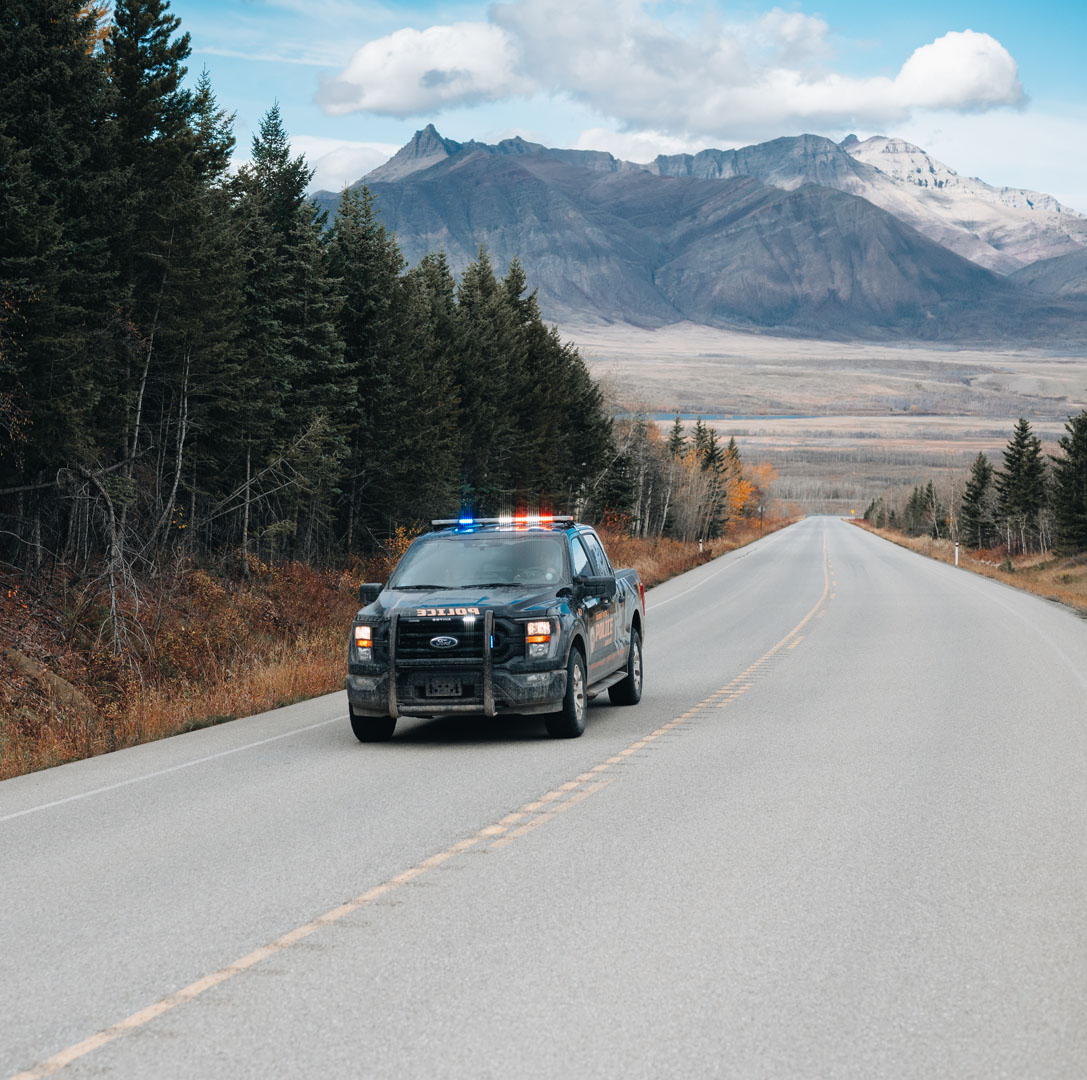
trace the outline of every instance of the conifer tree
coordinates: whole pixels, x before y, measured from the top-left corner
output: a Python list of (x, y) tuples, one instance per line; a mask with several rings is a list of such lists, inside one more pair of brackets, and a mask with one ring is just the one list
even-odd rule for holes
[[(105, 129), (110, 96), (105, 67), (93, 50), (94, 18), (75, 0), (5, 0), (0, 26), (0, 272), (10, 307), (8, 346), (0, 363), (0, 387), (16, 401), (30, 433), (17, 471), (5, 477), (19, 485), (51, 483), (60, 465), (94, 459), (97, 441), (88, 420), (101, 393), (100, 364), (109, 324), (111, 280), (102, 223), (109, 211), (103, 196), (110, 168)], [(21, 514), (40, 522), (45, 488), (37, 488), (22, 497)]]
[(926, 503), (924, 489), (915, 486), (912, 490), (903, 512), (902, 520), (904, 530), (911, 535), (920, 535), (924, 530), (924, 520)]
[(678, 458), (683, 456), (686, 448), (686, 440), (680, 415), (677, 411), (675, 415), (672, 427), (670, 431), (668, 442), (668, 449), (670, 454), (674, 457)]
[(986, 454), (979, 452), (972, 466), (970, 476), (965, 487), (960, 514), (960, 519), (963, 539), (967, 546), (978, 549), (991, 547), (995, 543), (997, 534), (996, 511), (996, 493), (993, 468)]
[(116, 168), (111, 196), (115, 217), (109, 244), (118, 274), (119, 306), (126, 324), (119, 340), (108, 408), (122, 407), (115, 451), (118, 458), (136, 457), (146, 426), (145, 405), (156, 375), (156, 338), (168, 313), (184, 212), (193, 197), (196, 180), (192, 159), (193, 94), (181, 86), (187, 70), (183, 63), (190, 53), (189, 34), (179, 34), (180, 20), (170, 12), (168, 0), (117, 0), (104, 51), (112, 88), (111, 150)]
[(405, 277), (403, 255), (376, 216), (371, 193), (364, 187), (346, 190), (341, 196), (336, 222), (330, 232), (329, 261), (343, 301), (338, 319), (350, 387), (345, 397), (350, 450), (346, 465), (344, 527), (347, 546), (352, 547), (361, 530), (385, 529), (390, 518), (424, 516), (437, 504), (453, 503), (458, 464), (455, 439), (457, 399), (452, 382), (447, 342), (437, 342), (442, 332), (432, 325), (432, 315), (448, 336), (453, 284), (451, 275), (439, 282), (436, 297), (428, 291), (428, 269)]
[(703, 469), (716, 474), (721, 473), (725, 466), (725, 452), (720, 445), (716, 429), (711, 426), (706, 426), (704, 430), (702, 453), (701, 457)]
[(477, 258), (465, 269), (457, 290), (455, 373), (461, 396), (463, 442), (462, 447), (462, 472), (467, 500), (483, 507), (502, 507), (512, 499), (510, 466), (517, 434), (513, 406), (521, 381), (520, 358), (516, 353), (517, 318), (507, 301), (508, 294), (500, 287), (486, 252), (481, 249)]
[(255, 472), (289, 468), (291, 481), (280, 484), (276, 503), (265, 502), (267, 514), (275, 513), (275, 535), (304, 552), (313, 550), (319, 533), (329, 527), (323, 496), (331, 494), (346, 451), (342, 430), (333, 417), (349, 390), (337, 322), (340, 299), (337, 287), (327, 270), (323, 217), (305, 195), (312, 173), (302, 155), (293, 157), (277, 104), (263, 117), (252, 143), (252, 161), (238, 176), (240, 226), (247, 258), (242, 336), (246, 348), (235, 398), (235, 410), (243, 432), (233, 468), (244, 490), (240, 511), (242, 548), (248, 547), (255, 490), (252, 483)]
[(108, 389), (95, 422), (110, 457), (125, 464), (113, 483), (123, 528), (132, 514), (140, 519), (144, 553), (165, 541), (186, 473), (189, 511), (195, 511), (196, 478), (186, 466), (196, 439), (206, 455), (225, 434), (208, 423), (222, 412), (218, 391), (228, 394), (226, 374), (235, 368), (229, 358), (237, 334), (241, 300), (239, 255), (226, 177), (233, 145), (233, 116), (218, 108), (206, 71), (191, 91), (184, 86), (190, 41), (166, 0), (118, 0), (103, 48), (113, 90), (110, 144), (116, 169), (111, 197), (110, 248), (118, 281), (114, 303), (120, 319), (107, 367)]
[(1069, 555), (1087, 551), (1087, 409), (1066, 422), (1066, 434), (1059, 439), (1058, 444), (1064, 456), (1052, 458), (1054, 479), (1053, 494), (1056, 544), (1060, 553)]
[(998, 494), (998, 509), (1010, 552), (1030, 550), (1044, 539), (1041, 534), (1041, 516), (1047, 500), (1045, 463), (1040, 441), (1032, 432), (1028, 420), (1020, 418), (1004, 453), (1004, 469), (994, 477)]
[(517, 434), (511, 459), (510, 486), (532, 503), (540, 500), (574, 506), (587, 476), (595, 474), (604, 463), (610, 435), (610, 420), (605, 416), (601, 394), (575, 347), (562, 342), (557, 329), (543, 324), (535, 294), (527, 292), (526, 275), (518, 260), (512, 262), (502, 284), (515, 324), (514, 375), (511, 371), (510, 406)]
[(703, 460), (706, 452), (708, 439), (708, 429), (700, 415), (696, 420), (691, 439), (692, 446), (699, 460)]
[[(196, 487), (208, 493), (218, 488), (219, 470), (213, 463), (224, 441), (232, 437), (233, 418), (228, 409), (238, 374), (238, 335), (242, 314), (243, 261), (227, 172), (233, 147), (233, 116), (218, 107), (206, 71), (196, 85), (186, 153), (172, 180), (173, 219), (168, 288), (163, 292), (155, 345), (155, 386), (147, 407), (149, 431), (155, 448), (154, 467), (144, 466), (146, 511), (152, 521), (146, 544), (161, 545), (167, 538), (176, 506), (184, 496), (189, 529), (197, 515)], [(196, 448), (200, 449), (201, 483), (193, 483)]]

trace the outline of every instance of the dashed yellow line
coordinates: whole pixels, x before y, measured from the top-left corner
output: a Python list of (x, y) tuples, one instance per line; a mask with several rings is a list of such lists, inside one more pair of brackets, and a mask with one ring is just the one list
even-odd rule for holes
[(613, 756), (473, 834), (454, 843), (395, 876), (285, 934), (218, 971), (204, 977), (54, 1055), (30, 1069), (14, 1075), (10, 1080), (33, 1080), (52, 1075), (73, 1062), (131, 1032), (299, 942), (320, 929), (338, 921), (464, 853), (485, 844), (485, 851), (503, 848), (605, 788), (614, 778), (601, 776), (668, 733), (713, 709), (722, 709), (753, 687), (752, 677), (784, 649), (793, 649), (803, 639), (800, 631), (814, 618), (825, 614), (824, 604), (830, 594), (830, 562), (824, 537), (824, 589), (818, 601), (802, 620), (765, 654), (736, 677), (691, 708)]
[(600, 790), (611, 782), (609, 778), (600, 780), (577, 793), (554, 805), (548, 810), (538, 815), (505, 836), (492, 842), (488, 847), (494, 849), (508, 845), (521, 836), (551, 820), (556, 816)]

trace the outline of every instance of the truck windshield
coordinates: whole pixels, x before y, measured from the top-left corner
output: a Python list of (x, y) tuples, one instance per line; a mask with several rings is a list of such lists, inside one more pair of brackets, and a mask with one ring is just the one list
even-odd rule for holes
[(561, 584), (565, 576), (563, 536), (546, 534), (542, 535), (488, 535), (448, 536), (419, 543), (409, 549), (390, 578), (390, 589), (544, 586)]

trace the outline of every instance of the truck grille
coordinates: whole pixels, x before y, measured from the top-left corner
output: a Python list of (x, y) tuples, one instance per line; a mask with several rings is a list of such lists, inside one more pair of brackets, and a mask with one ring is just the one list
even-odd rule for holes
[[(399, 619), (396, 654), (398, 660), (432, 660), (439, 662), (450, 660), (483, 660), (483, 618), (477, 618), (471, 623), (466, 625), (462, 617)], [(455, 639), (456, 645), (446, 648), (440, 648), (431, 644), (432, 640), (442, 638)]]
[[(471, 661), (482, 662), (484, 654), (484, 620), (481, 616), (466, 625), (463, 616), (440, 618), (402, 618), (398, 620), (396, 651), (397, 661), (431, 661), (439, 665), (448, 661)], [(524, 631), (522, 625), (507, 619), (494, 619), (492, 657), (495, 663), (502, 663), (524, 653)], [(434, 638), (455, 638), (457, 642), (453, 647), (439, 648), (430, 643)]]

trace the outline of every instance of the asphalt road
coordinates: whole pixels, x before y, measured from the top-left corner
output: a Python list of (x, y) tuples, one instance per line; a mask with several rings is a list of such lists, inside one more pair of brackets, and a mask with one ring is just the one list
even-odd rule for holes
[(648, 597), (645, 698), (636, 709), (594, 703), (582, 739), (549, 741), (539, 720), (402, 722), (390, 744), (362, 746), (351, 737), (342, 694), (0, 784), (0, 1073), (74, 1077), (1087, 1077), (1087, 623), (1048, 603), (904, 551), (835, 519), (813, 518), (653, 590)]

